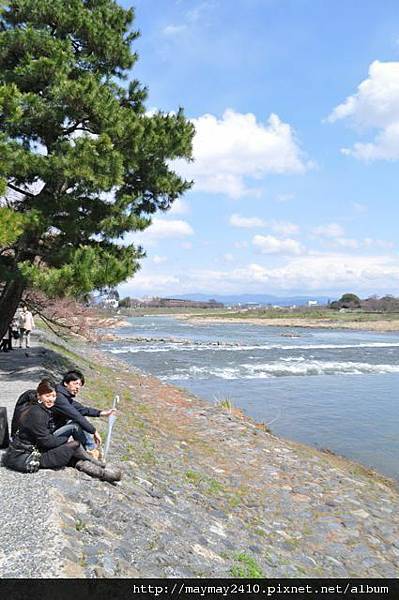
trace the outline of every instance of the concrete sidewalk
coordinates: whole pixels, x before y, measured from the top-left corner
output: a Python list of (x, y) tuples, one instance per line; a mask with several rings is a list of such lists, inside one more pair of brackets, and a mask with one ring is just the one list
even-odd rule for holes
[[(52, 489), (51, 481), (58, 473), (40, 470), (37, 474), (22, 474), (0, 467), (0, 578), (14, 578), (63, 577), (61, 555), (64, 546), (61, 525), (56, 510), (55, 493)], [(42, 377), (52, 375), (43, 369), (43, 360), (49, 351), (33, 342), (34, 346), (29, 349), (15, 349), (8, 353), (0, 353), (0, 406), (7, 406), (9, 427), (17, 398), (24, 390), (35, 388)]]

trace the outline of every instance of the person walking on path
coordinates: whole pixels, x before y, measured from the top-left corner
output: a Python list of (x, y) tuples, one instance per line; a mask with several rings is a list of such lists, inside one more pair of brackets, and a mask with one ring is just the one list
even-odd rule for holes
[[(54, 405), (56, 394), (55, 387), (49, 379), (43, 379), (39, 384), (36, 391), (36, 397), (20, 414), (18, 429), (13, 438), (11, 444), (33, 444), (40, 453), (40, 468), (47, 469), (56, 469), (68, 466), (73, 466), (87, 474), (105, 481), (112, 482), (120, 480), (121, 476), (120, 469), (108, 467), (103, 463), (92, 458), (83, 448), (79, 442), (66, 435), (55, 436), (53, 417), (51, 410)], [(12, 461), (12, 452), (6, 453), (2, 463), (9, 468), (16, 468)]]
[(19, 316), (19, 327), (20, 331), (19, 346), (21, 349), (23, 346), (23, 342), (25, 339), (25, 347), (28, 348), (30, 347), (30, 335), (35, 326), (35, 325), (32, 313), (29, 311), (26, 305), (24, 305), (21, 310)]
[(13, 350), (13, 339), (17, 339), (20, 337), (18, 332), (19, 326), (18, 320), (15, 315), (12, 320), (8, 325), (7, 334), (3, 338), (0, 344), (0, 351), (9, 352), (7, 351)]
[(7, 330), (7, 333), (3, 338), (0, 343), (0, 351), (7, 352), (11, 350), (12, 350), (12, 333), (11, 326), (10, 324)]
[[(19, 327), (19, 319), (17, 315), (18, 314), (15, 314), (12, 320), (10, 325), (11, 331), (12, 340), (17, 340), (20, 338)], [(11, 345), (11, 350), (12, 348), (12, 343)]]

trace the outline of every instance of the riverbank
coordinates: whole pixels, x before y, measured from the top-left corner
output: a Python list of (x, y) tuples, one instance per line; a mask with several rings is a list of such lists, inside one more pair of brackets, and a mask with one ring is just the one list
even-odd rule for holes
[(350, 320), (325, 319), (325, 318), (316, 319), (304, 318), (292, 318), (282, 317), (268, 318), (234, 317), (235, 318), (213, 316), (199, 317), (196, 315), (174, 315), (175, 318), (182, 320), (188, 320), (194, 324), (205, 325), (211, 323), (246, 323), (265, 326), (283, 327), (292, 328), (314, 328), (337, 329), (348, 329), (381, 332), (394, 332), (399, 331), (399, 320)]
[[(73, 469), (22, 476), (0, 468), (2, 489), (14, 489), (18, 483), (18, 492), (6, 515), (8, 526), (1, 528), (0, 547), (5, 550), (0, 560), (0, 576), (5, 577), (191, 577), (396, 577), (399, 565), (399, 493), (394, 483), (354, 463), (275, 436), (263, 426), (252, 421), (230, 407), (216, 407), (144, 373), (131, 370), (123, 363), (86, 347), (78, 349), (48, 337), (27, 353), (17, 351), (0, 358), (2, 376), (1, 398), (9, 398), (24, 386), (30, 387), (44, 372), (59, 375), (66, 367), (79, 366), (85, 373), (88, 383), (83, 389), (83, 402), (102, 408), (109, 406), (115, 393), (121, 395), (120, 414), (116, 424), (110, 459), (122, 467), (125, 477), (119, 487), (92, 480)], [(43, 538), (29, 539), (29, 520), (51, 504), (52, 510), (44, 513)], [(46, 559), (40, 548), (47, 550), (47, 523), (52, 524), (51, 537), (58, 561)], [(23, 539), (33, 562), (28, 571), (24, 557), (16, 551)], [(0, 498), (1, 512), (5, 501)]]

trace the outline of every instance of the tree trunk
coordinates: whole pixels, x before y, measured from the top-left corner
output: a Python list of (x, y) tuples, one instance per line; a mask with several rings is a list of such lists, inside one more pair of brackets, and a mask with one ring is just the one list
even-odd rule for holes
[(7, 283), (0, 298), (0, 341), (7, 332), (8, 327), (17, 309), (22, 297), (25, 287), (24, 281), (19, 280), (14, 280)]

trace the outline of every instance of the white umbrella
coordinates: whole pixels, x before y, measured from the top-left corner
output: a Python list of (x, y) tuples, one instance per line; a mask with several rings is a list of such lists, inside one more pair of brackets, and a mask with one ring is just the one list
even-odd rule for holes
[[(113, 414), (112, 413), (109, 417), (108, 424), (108, 429), (105, 447), (104, 452), (104, 461), (106, 458), (109, 450), (111, 439), (113, 426), (117, 418), (117, 416)], [(115, 409), (120, 399), (118, 395), (115, 395), (113, 403), (113, 407), (111, 408)]]

